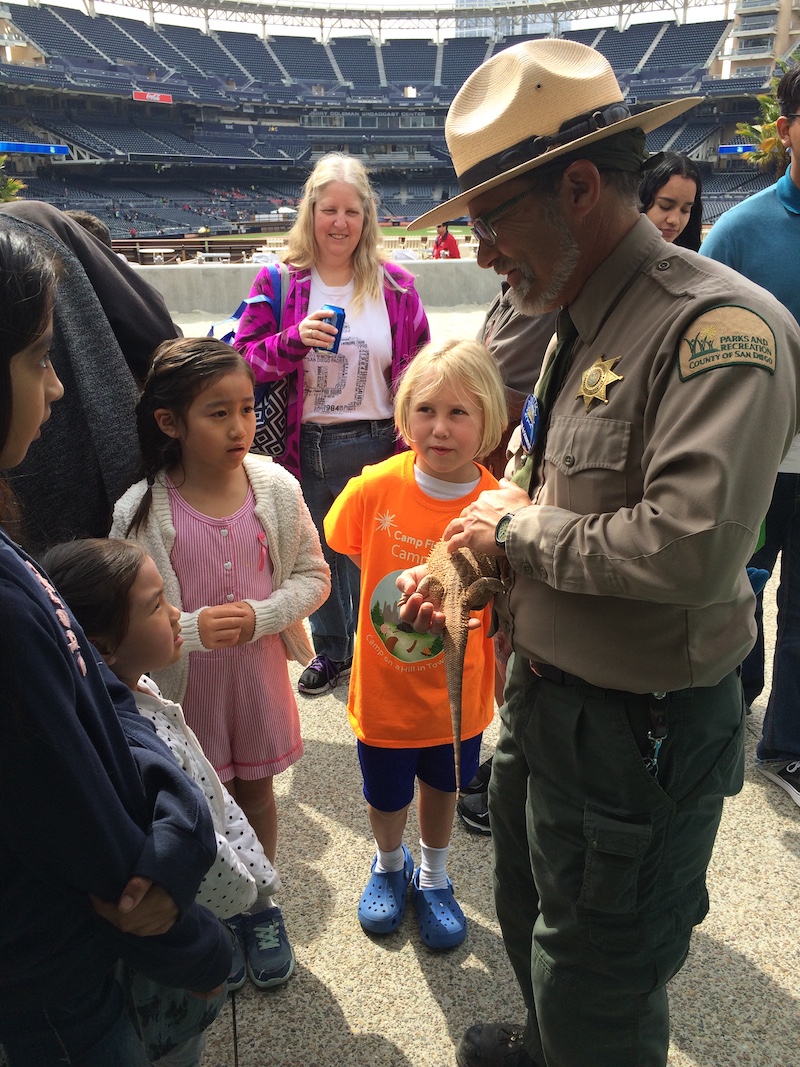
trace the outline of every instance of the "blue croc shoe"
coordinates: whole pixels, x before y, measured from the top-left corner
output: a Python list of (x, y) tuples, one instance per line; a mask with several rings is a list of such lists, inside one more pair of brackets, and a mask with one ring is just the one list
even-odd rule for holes
[(433, 950), (443, 950), (453, 948), (465, 941), (467, 930), (467, 921), (453, 894), (452, 882), (447, 878), (447, 887), (442, 889), (419, 889), (419, 867), (412, 878), (415, 891), (420, 934), (427, 947)]
[(388, 934), (398, 928), (405, 910), (407, 888), (414, 870), (413, 860), (407, 847), (403, 845), (405, 861), (403, 869), (397, 872), (375, 873), (377, 857), (373, 860), (371, 877), (365, 888), (358, 905), (358, 920), (365, 931), (377, 934)]

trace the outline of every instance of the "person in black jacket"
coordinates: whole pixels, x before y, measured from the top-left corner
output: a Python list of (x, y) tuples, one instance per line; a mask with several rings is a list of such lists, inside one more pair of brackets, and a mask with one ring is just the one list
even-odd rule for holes
[(65, 387), (65, 400), (54, 409), (52, 421), (42, 442), (8, 477), (22, 505), (23, 522), (16, 534), (26, 549), (36, 555), (54, 543), (89, 536), (105, 536), (110, 526), (113, 503), (135, 479), (140, 459), (136, 434), (134, 408), (154, 350), (163, 340), (180, 336), (159, 293), (115, 253), (63, 212), (43, 202), (17, 201), (0, 205), (0, 232), (28, 235), (63, 264), (54, 309), (53, 364)]

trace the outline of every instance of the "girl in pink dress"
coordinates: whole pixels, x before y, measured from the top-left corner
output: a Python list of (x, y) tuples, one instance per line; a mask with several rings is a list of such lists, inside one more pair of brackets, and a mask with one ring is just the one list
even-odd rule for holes
[[(301, 621), (324, 602), (329, 592), (329, 572), (297, 479), (272, 461), (249, 453), (255, 430), (253, 375), (248, 365), (231, 347), (213, 339), (184, 338), (163, 343), (157, 351), (136, 410), (144, 476), (116, 504), (111, 536), (135, 538), (152, 556), (164, 582), (167, 598), (180, 608), (184, 647), (189, 655), (153, 676), (165, 697), (181, 705), (211, 764), (245, 813), (271, 862), (275, 862), (278, 825), (272, 778), (298, 760), (303, 751), (297, 708), (287, 669), (287, 657), (305, 664), (314, 656)], [(289, 978), (293, 963), (279, 908), (273, 908), (265, 930), (250, 938), (253, 916), (243, 915), (250, 976), (261, 987)], [(260, 944), (279, 953), (275, 968), (250, 958)]]

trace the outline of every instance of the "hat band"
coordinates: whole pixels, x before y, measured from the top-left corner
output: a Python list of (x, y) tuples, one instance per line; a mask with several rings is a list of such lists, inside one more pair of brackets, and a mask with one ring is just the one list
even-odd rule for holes
[(581, 115), (562, 124), (557, 133), (549, 136), (533, 135), (473, 166), (458, 176), (460, 189), (463, 193), (526, 162), (537, 158), (552, 149), (563, 145), (630, 117), (631, 113), (627, 105), (618, 101), (599, 109)]

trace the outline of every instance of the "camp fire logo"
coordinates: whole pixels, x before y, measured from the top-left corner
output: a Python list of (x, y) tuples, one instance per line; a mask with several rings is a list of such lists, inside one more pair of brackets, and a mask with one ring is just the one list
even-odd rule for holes
[(757, 366), (772, 374), (775, 370), (776, 346), (773, 331), (760, 316), (748, 309), (734, 306), (724, 306), (708, 310), (687, 329), (679, 343), (679, 374), (684, 381), (700, 373), (727, 366)]

